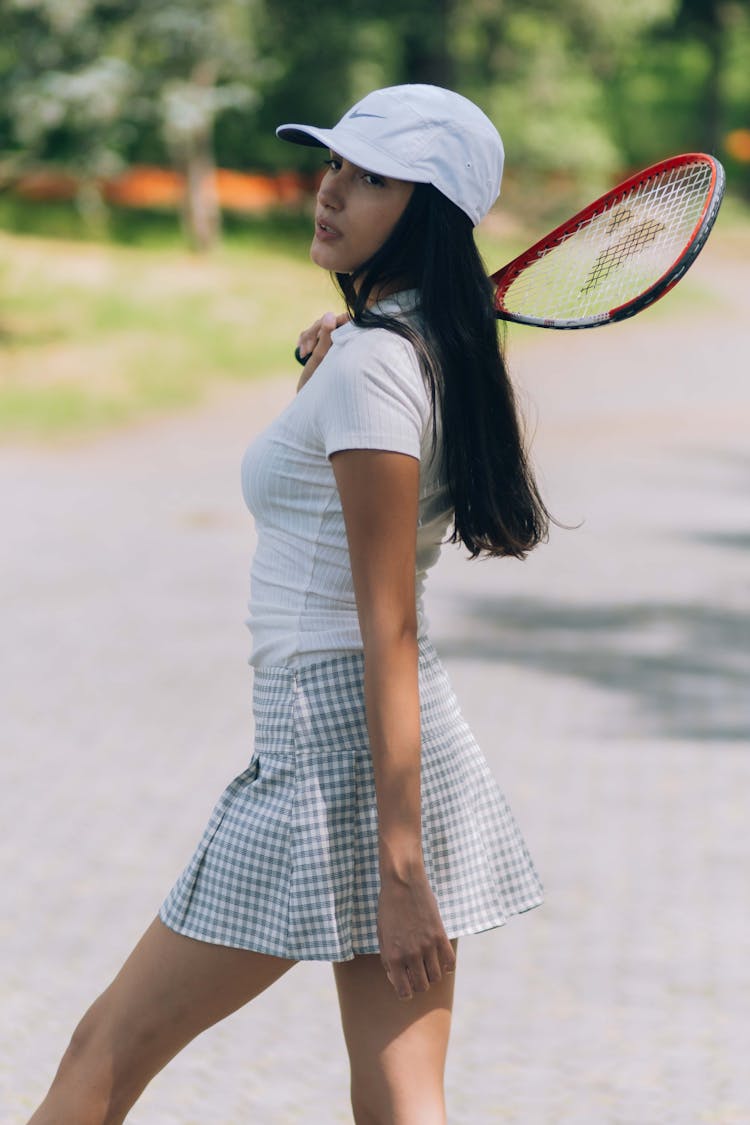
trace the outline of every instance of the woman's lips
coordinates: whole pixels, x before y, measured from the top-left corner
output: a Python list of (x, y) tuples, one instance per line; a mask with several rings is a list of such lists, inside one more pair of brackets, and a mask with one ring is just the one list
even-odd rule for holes
[(340, 232), (328, 224), (320, 220), (316, 220), (316, 228), (315, 232), (318, 239), (322, 241), (329, 241), (340, 237)]

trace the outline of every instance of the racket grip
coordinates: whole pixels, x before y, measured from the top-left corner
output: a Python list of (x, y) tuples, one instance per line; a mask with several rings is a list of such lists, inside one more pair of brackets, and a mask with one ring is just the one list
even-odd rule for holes
[(306, 364), (312, 354), (311, 352), (304, 355), (301, 354), (299, 346), (297, 346), (294, 351), (294, 356), (298, 363), (303, 366)]

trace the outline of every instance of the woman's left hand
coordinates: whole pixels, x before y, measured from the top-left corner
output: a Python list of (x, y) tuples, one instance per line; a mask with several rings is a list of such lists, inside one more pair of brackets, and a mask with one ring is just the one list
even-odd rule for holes
[(444, 974), (455, 971), (456, 960), (455, 951), (446, 934), (435, 898), (425, 874), (422, 870), (418, 875), (403, 879), (384, 878), (381, 882), (378, 915), (378, 935), (381, 959), (389, 981), (400, 999), (410, 1000), (414, 993), (424, 992), (441, 980)]

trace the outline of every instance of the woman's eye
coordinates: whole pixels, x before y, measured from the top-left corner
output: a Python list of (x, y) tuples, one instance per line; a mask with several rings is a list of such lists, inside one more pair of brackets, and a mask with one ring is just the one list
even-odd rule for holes
[(335, 158), (330, 158), (323, 161), (324, 166), (332, 170), (339, 170), (341, 167), (341, 161)]
[(373, 186), (384, 186), (384, 181), (381, 177), (376, 175), (377, 174), (366, 173), (363, 178), (369, 184)]

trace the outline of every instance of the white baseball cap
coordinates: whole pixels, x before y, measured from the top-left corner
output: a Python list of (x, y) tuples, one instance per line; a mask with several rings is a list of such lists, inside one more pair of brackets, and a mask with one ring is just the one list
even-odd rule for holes
[(499, 195), (504, 159), (503, 141), (488, 117), (470, 100), (452, 91), (427, 84), (409, 84), (380, 89), (369, 94), (348, 111), (332, 129), (295, 124), (284, 124), (275, 131), (280, 138), (298, 144), (328, 148), (345, 159), (373, 173), (410, 182), (430, 183), (468, 215), (475, 226), (486, 215)]

